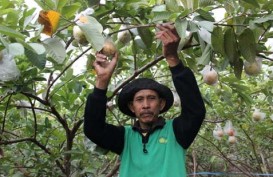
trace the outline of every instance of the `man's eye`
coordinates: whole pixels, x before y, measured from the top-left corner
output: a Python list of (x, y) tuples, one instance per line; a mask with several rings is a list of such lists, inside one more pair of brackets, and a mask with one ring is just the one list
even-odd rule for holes
[(140, 102), (144, 99), (142, 98), (138, 98), (134, 100), (137, 102)]

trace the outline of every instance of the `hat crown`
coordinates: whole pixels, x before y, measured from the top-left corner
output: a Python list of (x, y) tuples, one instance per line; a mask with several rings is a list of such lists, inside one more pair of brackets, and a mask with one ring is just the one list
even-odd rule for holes
[(156, 91), (159, 95), (162, 98), (166, 100), (166, 104), (164, 108), (162, 109), (160, 113), (166, 112), (172, 105), (173, 103), (173, 95), (170, 89), (166, 86), (152, 79), (148, 78), (139, 78), (132, 81), (125, 86), (124, 87), (121, 91), (118, 97), (118, 104), (119, 108), (123, 113), (132, 117), (135, 117), (135, 114), (130, 110), (128, 106), (129, 102), (133, 100), (134, 95), (139, 91), (141, 90), (148, 89)]

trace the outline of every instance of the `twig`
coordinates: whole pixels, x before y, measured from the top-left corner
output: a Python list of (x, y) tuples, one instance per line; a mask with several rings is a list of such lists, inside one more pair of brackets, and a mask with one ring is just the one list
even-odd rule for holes
[(252, 177), (251, 174), (245, 172), (236, 165), (227, 157), (225, 155), (219, 148), (218, 146), (217, 146), (212, 142), (208, 139), (203, 136), (199, 135), (197, 136), (199, 136), (203, 139), (205, 140), (214, 146), (220, 153), (225, 160), (227, 160), (228, 164), (229, 163), (241, 172), (247, 176)]
[(51, 88), (54, 84), (64, 73), (67, 69), (68, 69), (79, 59), (93, 47), (90, 47), (88, 48), (84, 51), (78, 56), (69, 64), (65, 67), (63, 71), (52, 81), (48, 87), (46, 94), (45, 100), (47, 100), (48, 102), (50, 90)]
[[(9, 106), (12, 95), (10, 95), (8, 99), (7, 104), (5, 108), (4, 116), (2, 124), (1, 132), (0, 133), (4, 132), (5, 126), (6, 117), (8, 109), (8, 105)], [(0, 139), (1, 141), (1, 136)]]

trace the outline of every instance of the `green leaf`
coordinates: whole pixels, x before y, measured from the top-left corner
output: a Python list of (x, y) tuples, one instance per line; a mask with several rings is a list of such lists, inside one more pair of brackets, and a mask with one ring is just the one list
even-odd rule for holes
[(82, 84), (81, 83), (76, 81), (74, 85), (73, 90), (76, 92), (74, 93), (80, 94), (82, 90)]
[(236, 77), (236, 78), (241, 79), (242, 72), (243, 68), (243, 60), (239, 58), (236, 58), (234, 61), (234, 73)]
[(224, 37), (223, 32), (221, 27), (215, 27), (212, 32), (211, 35), (211, 41), (212, 47), (215, 52), (219, 53), (224, 56), (225, 54), (224, 41)]
[(33, 65), (37, 66), (39, 69), (43, 69), (45, 67), (46, 61), (46, 54), (42, 54), (40, 55), (35, 52), (34, 51), (27, 48), (25, 48), (25, 54), (30, 61), (31, 61)]
[(46, 48), (47, 54), (52, 57), (54, 61), (55, 61), (59, 64), (63, 63), (66, 55), (66, 51), (64, 46), (63, 43), (59, 40), (55, 38), (49, 38), (45, 40), (41, 43), (43, 43), (45, 48)]
[(168, 11), (175, 12), (179, 12), (179, 7), (176, 0), (165, 0), (166, 7)]
[(182, 3), (184, 8), (186, 9), (190, 9), (192, 11), (197, 8), (198, 8), (198, 1), (200, 0), (181, 0)]
[(165, 12), (166, 10), (166, 5), (164, 4), (160, 5), (157, 5), (152, 8), (152, 12)]
[(80, 28), (83, 32), (86, 37), (87, 40), (92, 46), (96, 51), (100, 51), (103, 47), (104, 41), (104, 39), (102, 35), (103, 28), (101, 24), (94, 18), (92, 17), (88, 17), (88, 23), (80, 24), (78, 24)]
[(164, 12), (154, 12), (154, 19), (153, 17), (152, 22), (162, 21), (167, 20), (171, 17), (173, 13), (172, 12), (168, 12), (166, 11)]
[(184, 39), (186, 36), (186, 32), (188, 24), (188, 21), (184, 18), (185, 19), (180, 19), (178, 18), (175, 22), (175, 26), (178, 33), (181, 39)]
[(150, 29), (143, 27), (145, 28), (137, 28), (139, 35), (144, 43), (146, 47), (147, 50), (147, 48), (150, 49), (152, 45), (152, 43), (154, 40), (153, 36), (155, 35), (149, 30)]
[(11, 26), (16, 26), (18, 22), (19, 16), (18, 11), (17, 11), (14, 9), (12, 9), (7, 15), (6, 17), (6, 21), (5, 22), (9, 24)]
[(214, 23), (209, 21), (201, 21), (197, 23), (197, 24), (205, 29), (210, 32), (212, 32), (214, 27)]
[(259, 7), (259, 3), (255, 0), (241, 0), (256, 7)]
[(100, 0), (89, 0), (88, 3), (90, 7), (91, 5), (91, 7), (99, 4), (100, 2)]
[(63, 13), (66, 18), (70, 18), (74, 16), (75, 16), (75, 15), (79, 9), (80, 9), (81, 5), (80, 3), (72, 3), (74, 4), (70, 4), (63, 7), (65, 8), (62, 8), (62, 15)]
[(47, 79), (46, 78), (37, 76), (38, 77), (33, 77), (32, 80), (35, 81), (47, 81)]
[(44, 123), (45, 127), (47, 128), (51, 128), (51, 123), (48, 117), (46, 117)]
[(37, 13), (35, 13), (36, 8), (35, 10), (34, 8), (30, 10), (25, 13), (24, 16), (27, 16), (24, 18), (23, 29), (27, 28), (25, 27), (28, 26), (31, 22), (37, 15)]
[(46, 48), (44, 47), (45, 46), (39, 43), (29, 43), (28, 45), (38, 54), (44, 54), (46, 52)]
[[(1, 0), (0, 2), (1, 2), (1, 5), (2, 7), (1, 7), (1, 10), (4, 9), (8, 8), (8, 6), (10, 6), (11, 3), (13, 3), (10, 0)], [(1, 12), (0, 13), (1, 13)], [(1, 14), (2, 15), (2, 14)]]
[(193, 33), (198, 31), (199, 29), (198, 25), (192, 21), (188, 21), (189, 29), (189, 31)]
[(243, 31), (244, 32), (240, 34), (238, 38), (239, 44), (239, 49), (242, 55), (247, 61), (251, 63), (255, 61), (256, 55), (256, 47), (254, 35), (253, 31), (248, 28), (247, 28)]
[(24, 53), (24, 48), (22, 44), (18, 43), (11, 43), (10, 45), (9, 43), (8, 49), (9, 53), (14, 56), (23, 55)]
[(260, 24), (268, 21), (272, 21), (273, 19), (273, 14), (268, 14), (270, 15), (265, 15), (264, 17), (260, 17), (252, 21), (252, 23), (256, 23)]
[(143, 41), (140, 37), (141, 36), (136, 36), (134, 40), (132, 48), (133, 52), (134, 53), (138, 53), (139, 49), (140, 48), (146, 50), (147, 49), (146, 46)]
[(235, 34), (232, 28), (228, 28), (225, 33), (224, 36), (224, 43), (225, 53), (231, 63), (233, 63), (235, 59), (236, 58), (240, 55), (238, 55), (237, 47), (237, 43), (235, 38)]
[(202, 56), (197, 58), (198, 62), (196, 62), (200, 65), (205, 65), (209, 64), (209, 63), (211, 60), (211, 55), (212, 57), (211, 52), (211, 47), (210, 45), (206, 45), (206, 46), (203, 52), (202, 51)]
[(57, 1), (57, 9), (59, 10), (66, 9), (63, 7), (67, 4), (68, 0), (60, 0), (62, 1)]
[(199, 8), (199, 1), (201, 0), (187, 0), (189, 1), (193, 1), (193, 4), (192, 2), (193, 5), (192, 4), (193, 9), (194, 10), (198, 8)]
[(236, 90), (238, 94), (245, 102), (246, 103), (250, 105), (252, 104), (253, 100), (249, 95), (243, 92), (243, 89), (242, 91), (240, 90)]
[(53, 9), (57, 9), (57, 5), (55, 0), (54, 1), (52, 0), (47, 0), (46, 3), (44, 1), (36, 0), (35, 1), (42, 9), (46, 10)]
[(205, 7), (210, 6), (215, 4), (215, 1), (213, 0), (199, 0), (199, 6), (201, 7)]
[(211, 44), (211, 33), (206, 30), (207, 29), (201, 28), (200, 29), (198, 32), (198, 34), (202, 40), (209, 44)]
[(5, 26), (1, 25), (0, 26), (0, 34), (3, 34), (14, 38), (18, 38), (23, 40), (25, 38), (24, 35), (17, 31), (15, 31), (15, 30)]
[(195, 11), (199, 14), (200, 14), (201, 17), (206, 20), (214, 22), (215, 20), (210, 13), (205, 11), (201, 9), (199, 9)]

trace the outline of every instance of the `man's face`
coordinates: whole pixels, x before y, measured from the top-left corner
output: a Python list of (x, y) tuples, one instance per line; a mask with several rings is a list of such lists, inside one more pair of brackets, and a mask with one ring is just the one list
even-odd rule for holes
[(129, 102), (129, 107), (132, 112), (135, 113), (136, 117), (139, 119), (140, 125), (144, 124), (148, 125), (152, 124), (155, 120), (157, 120), (159, 113), (164, 107), (165, 105), (165, 100), (159, 97), (158, 93), (156, 91), (147, 89), (146, 89), (138, 91), (136, 94), (135, 94), (132, 102), (130, 104)]

